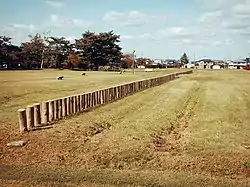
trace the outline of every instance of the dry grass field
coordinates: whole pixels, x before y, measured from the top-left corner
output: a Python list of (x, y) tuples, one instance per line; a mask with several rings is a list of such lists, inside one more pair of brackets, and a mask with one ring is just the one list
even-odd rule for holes
[[(89, 72), (87, 77), (79, 76), (80, 72), (50, 70), (45, 72), (38, 71), (0, 72), (1, 83), (0, 114), (0, 181), (3, 186), (122, 186), (238, 186), (246, 187), (250, 185), (250, 72), (237, 70), (195, 70), (193, 74), (182, 76), (178, 79), (133, 95), (121, 100), (57, 123), (50, 128), (19, 135), (16, 114), (17, 109), (32, 103), (67, 95), (78, 93), (146, 77), (168, 73), (168, 71), (162, 71), (151, 73), (137, 72), (134, 76), (130, 73), (121, 74), (104, 72)], [(6, 143), (10, 141), (19, 139), (28, 140), (27, 144), (20, 148), (7, 148)], [(67, 79), (58, 82), (55, 77), (63, 73)]]

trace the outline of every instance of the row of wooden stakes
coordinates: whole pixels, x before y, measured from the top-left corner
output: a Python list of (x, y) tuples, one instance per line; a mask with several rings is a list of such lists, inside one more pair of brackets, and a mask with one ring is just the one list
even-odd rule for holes
[(174, 79), (179, 75), (192, 73), (192, 69), (188, 71), (180, 72), (152, 78), (137, 81), (111, 87), (103, 89), (76, 95), (74, 95), (62, 98), (58, 98), (53, 100), (46, 101), (41, 103), (36, 103), (32, 105), (27, 106), (26, 109), (18, 109), (19, 128), (21, 133), (32, 130), (37, 127), (47, 125), (53, 122), (78, 113), (83, 112), (92, 108), (112, 102), (137, 92), (165, 83)]

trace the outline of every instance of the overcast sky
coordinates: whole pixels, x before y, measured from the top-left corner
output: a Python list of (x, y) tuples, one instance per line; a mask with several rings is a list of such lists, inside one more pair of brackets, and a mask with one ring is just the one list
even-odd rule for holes
[(250, 49), (250, 0), (123, 0), (18, 0), (0, 0), (0, 14), (1, 20), (0, 35), (4, 35), (13, 37), (13, 43), (19, 44), (27, 39), (27, 34), (41, 33), (51, 29), (51, 35), (56, 36), (63, 36), (71, 40), (81, 37), (81, 34), (87, 30), (98, 32), (103, 32), (112, 30), (121, 36), (121, 45), (124, 52), (132, 52), (135, 48), (137, 56), (141, 56), (155, 58), (172, 58), (179, 59), (182, 53), (185, 51), (190, 59), (208, 58), (217, 59), (235, 59), (249, 57)]

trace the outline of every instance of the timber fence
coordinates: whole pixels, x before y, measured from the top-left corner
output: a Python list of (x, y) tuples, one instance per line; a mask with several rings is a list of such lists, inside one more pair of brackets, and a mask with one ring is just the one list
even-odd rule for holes
[(144, 79), (131, 82), (102, 89), (90, 92), (88, 92), (76, 95), (71, 95), (66, 97), (45, 101), (41, 103), (37, 103), (27, 106), (26, 109), (19, 109), (18, 112), (19, 125), (19, 129), (21, 133), (33, 130), (35, 128), (41, 126), (45, 126), (59, 120), (75, 114), (80, 113), (99, 106), (110, 103), (114, 101), (118, 100), (130, 95), (144, 90), (152, 87), (157, 86), (175, 79), (180, 75), (185, 74), (189, 74), (193, 72), (192, 70), (168, 74), (167, 75)]

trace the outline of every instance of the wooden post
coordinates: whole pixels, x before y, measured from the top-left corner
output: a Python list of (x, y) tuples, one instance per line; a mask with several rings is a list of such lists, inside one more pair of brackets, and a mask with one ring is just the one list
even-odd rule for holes
[(109, 89), (105, 89), (105, 104), (109, 103)]
[(119, 96), (119, 87), (121, 86), (116, 86), (116, 99), (117, 101), (120, 97)]
[(98, 90), (98, 105), (102, 105), (102, 90)]
[(31, 106), (27, 106), (26, 112), (27, 122), (27, 128), (28, 132), (30, 129), (31, 131), (34, 126), (34, 106), (30, 105)]
[(81, 112), (81, 95), (77, 95), (77, 111), (78, 113)]
[(117, 98), (118, 97), (119, 100), (121, 97), (121, 86), (117, 86), (118, 94)]
[(124, 97), (126, 97), (127, 93), (127, 84), (123, 85), (124, 86), (123, 90), (124, 88)]
[(71, 105), (71, 114), (74, 114), (75, 109), (74, 102), (74, 96), (72, 96), (70, 97)]
[(93, 106), (98, 106), (98, 91), (95, 91), (94, 94), (95, 101), (94, 102), (95, 105)]
[(113, 101), (112, 100), (112, 88), (109, 88), (109, 102)]
[(78, 95), (78, 99), (79, 103), (78, 108), (79, 106), (79, 112), (82, 112), (83, 110), (83, 99), (82, 95)]
[(97, 98), (97, 104), (100, 105), (101, 105), (101, 90), (99, 90), (97, 91), (98, 97), (97, 96), (98, 100)]
[(78, 113), (80, 110), (79, 111), (80, 107), (79, 108), (80, 104), (79, 102), (80, 102), (78, 95), (76, 95), (75, 97), (76, 103), (76, 107), (75, 105), (76, 109), (76, 113)]
[(62, 104), (63, 100), (62, 99), (58, 99), (58, 119), (61, 119), (62, 117)]
[(92, 106), (92, 93), (88, 93), (88, 108), (91, 108)]
[(122, 93), (123, 99), (126, 95), (126, 85), (122, 85)]
[(100, 97), (99, 90), (97, 90), (96, 93), (96, 106), (99, 106), (100, 104)]
[(98, 90), (97, 93), (97, 104), (98, 106), (101, 105), (101, 100), (102, 94), (101, 90)]
[(89, 94), (87, 93), (85, 95), (85, 99), (86, 103), (85, 106), (86, 104), (86, 109), (90, 108), (89, 107)]
[(86, 94), (84, 94), (82, 95), (83, 99), (83, 110), (87, 109), (86, 108), (87, 103), (86, 98)]
[(69, 116), (71, 113), (71, 101), (70, 97), (68, 97), (66, 98), (67, 106), (67, 111), (66, 115)]
[(48, 123), (49, 119), (49, 102), (47, 101), (43, 102), (42, 103), (42, 116), (41, 121), (42, 119), (41, 123), (46, 125)]
[(78, 109), (77, 104), (78, 106), (77, 100), (77, 96), (73, 96), (73, 112), (74, 114), (78, 112), (77, 109)]
[(67, 116), (67, 98), (62, 98), (62, 116), (63, 118)]
[(115, 101), (116, 96), (115, 87), (112, 87), (112, 101)]
[(125, 96), (125, 85), (122, 85), (122, 98), (126, 97)]
[(57, 120), (59, 115), (58, 116), (59, 109), (58, 111), (59, 106), (58, 108), (59, 103), (58, 105), (58, 100), (56, 100), (58, 99), (54, 100), (54, 120)]
[(26, 110), (24, 109), (19, 109), (18, 112), (19, 127), (20, 133), (22, 133), (26, 131), (27, 131), (27, 125)]
[(113, 100), (114, 102), (117, 98), (117, 87), (115, 85), (113, 88)]
[(95, 105), (95, 92), (92, 92), (91, 95), (91, 107), (94, 107)]
[(50, 100), (52, 101), (49, 101), (49, 122), (52, 122), (54, 119), (54, 101)]
[(90, 108), (89, 107), (89, 93), (87, 93), (85, 94), (86, 104), (86, 109)]
[(41, 114), (40, 103), (36, 103), (32, 106), (34, 106), (34, 126), (38, 126), (41, 125)]

